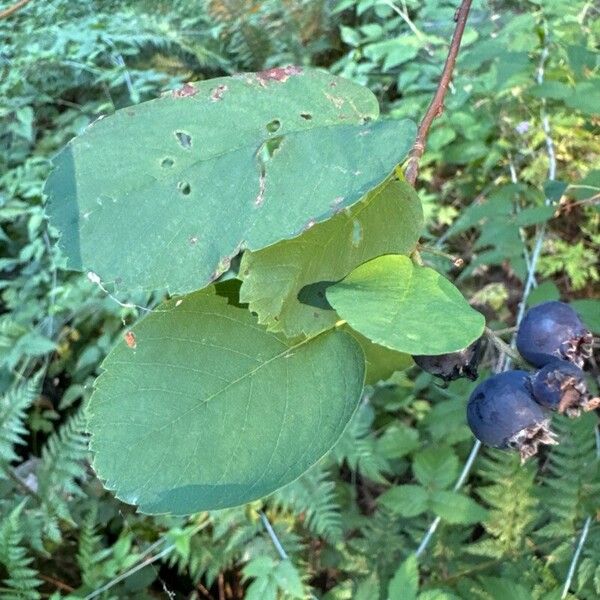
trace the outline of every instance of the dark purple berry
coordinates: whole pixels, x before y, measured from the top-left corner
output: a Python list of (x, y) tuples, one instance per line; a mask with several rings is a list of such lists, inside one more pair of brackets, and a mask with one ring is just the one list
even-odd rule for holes
[(590, 411), (600, 406), (600, 398), (592, 398), (587, 388), (583, 371), (575, 365), (566, 361), (556, 359), (539, 370), (532, 378), (532, 392), (536, 402), (547, 408), (572, 416), (579, 416), (581, 410)]
[(524, 460), (536, 454), (540, 444), (553, 444), (557, 443), (549, 427), (549, 421), (543, 409), (533, 399), (528, 372), (517, 370), (511, 370), (493, 376), (478, 385), (472, 393), (467, 408), (467, 419), (469, 426), (476, 437), (487, 446), (503, 449), (517, 449)]
[(586, 329), (576, 312), (567, 304), (556, 301), (550, 301), (538, 305), (532, 308), (525, 314), (517, 334), (517, 347), (520, 353), (528, 362), (537, 367), (542, 367), (557, 358), (566, 360), (582, 368), (586, 359), (591, 356), (593, 337), (590, 331)]
[(448, 382), (462, 377), (466, 377), (471, 380), (476, 380), (478, 376), (477, 368), (481, 355), (482, 346), (480, 338), (466, 348), (457, 352), (439, 355), (417, 355), (413, 356), (415, 363), (424, 370)]

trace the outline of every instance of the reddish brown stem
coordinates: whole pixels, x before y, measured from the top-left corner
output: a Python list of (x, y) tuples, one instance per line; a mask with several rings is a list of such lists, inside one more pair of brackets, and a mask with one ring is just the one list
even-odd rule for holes
[(472, 0), (463, 0), (455, 16), (456, 25), (446, 60), (437, 89), (428, 109), (419, 126), (415, 142), (410, 152), (405, 173), (406, 180), (414, 187), (418, 174), (419, 162), (424, 152), (430, 127), (435, 118), (441, 116), (444, 106), (444, 99), (451, 81), (454, 68), (471, 5)]
[(8, 17), (26, 5), (30, 0), (20, 0), (13, 5), (0, 12), (0, 20)]
[(68, 593), (71, 593), (75, 591), (75, 589), (69, 585), (59, 580), (52, 577), (41, 574), (37, 574), (41, 579), (51, 584), (57, 588), (62, 590)]

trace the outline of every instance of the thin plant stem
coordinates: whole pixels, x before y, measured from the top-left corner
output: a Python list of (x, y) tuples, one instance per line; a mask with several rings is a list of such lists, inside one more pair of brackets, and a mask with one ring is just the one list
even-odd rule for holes
[(171, 544), (158, 553), (148, 558), (130, 569), (121, 575), (113, 579), (109, 582), (86, 596), (84, 600), (91, 600), (137, 572), (166, 556), (174, 549), (175, 545)]
[(0, 20), (7, 18), (22, 8), (31, 1), (29, 0), (20, 0), (13, 5), (0, 12)]
[(433, 121), (443, 113), (444, 101), (447, 91), (450, 86), (454, 69), (471, 4), (471, 0), (463, 0), (455, 16), (456, 25), (444, 67), (434, 96), (419, 126), (413, 147), (410, 152), (405, 174), (406, 180), (414, 187), (418, 174), (419, 162), (425, 150), (428, 133)]
[(269, 520), (264, 511), (260, 511), (259, 514), (264, 527), (271, 539), (282, 561), (283, 560), (288, 560), (289, 558), (287, 554), (275, 532)]
[[(454, 491), (458, 491), (464, 483), (469, 473), (481, 446), (481, 442), (477, 439), (471, 450), (462, 472), (453, 489)], [(425, 551), (431, 540), (441, 521), (441, 519), (438, 515), (433, 521), (415, 553), (417, 559)]]
[[(174, 543), (166, 547), (158, 553), (142, 560), (125, 572), (109, 581), (103, 586), (97, 589), (85, 596), (84, 600), (91, 600), (118, 584), (137, 572), (161, 559), (165, 557), (176, 547)], [(155, 542), (139, 555), (139, 559), (145, 557), (168, 538), (164, 537)], [(210, 520), (207, 520), (197, 526), (190, 535), (195, 535), (210, 524)]]
[[(580, 556), (588, 536), (592, 520), (592, 516), (588, 516), (585, 521), (574, 553), (568, 570), (561, 596), (561, 600), (564, 600), (567, 596), (572, 583)], [(600, 458), (600, 431), (597, 425), (595, 429), (596, 447), (596, 452), (597, 458)]]

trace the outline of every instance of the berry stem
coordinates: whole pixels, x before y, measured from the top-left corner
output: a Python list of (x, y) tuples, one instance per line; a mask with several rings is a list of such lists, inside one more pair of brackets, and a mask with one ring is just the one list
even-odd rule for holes
[(500, 336), (495, 332), (489, 328), (485, 326), (485, 334), (488, 339), (492, 342), (501, 353), (509, 357), (516, 364), (520, 366), (528, 366), (526, 362), (522, 358), (512, 347), (502, 340)]

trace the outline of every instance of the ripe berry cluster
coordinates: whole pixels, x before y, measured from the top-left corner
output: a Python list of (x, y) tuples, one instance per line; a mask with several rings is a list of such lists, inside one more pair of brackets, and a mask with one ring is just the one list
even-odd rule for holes
[[(583, 412), (600, 407), (600, 398), (592, 398), (587, 388), (582, 367), (591, 354), (593, 338), (571, 306), (560, 302), (552, 301), (535, 306), (526, 313), (517, 333), (517, 348), (524, 359), (539, 370), (532, 373), (522, 370), (510, 370), (492, 376), (477, 386), (471, 394), (467, 408), (467, 421), (475, 436), (486, 445), (497, 448), (518, 450), (523, 460), (536, 454), (539, 445), (559, 443), (549, 427), (551, 410), (574, 417)], [(475, 380), (481, 345), (478, 341), (461, 352), (432, 357), (416, 355), (415, 362), (422, 368), (448, 381), (464, 376)]]

